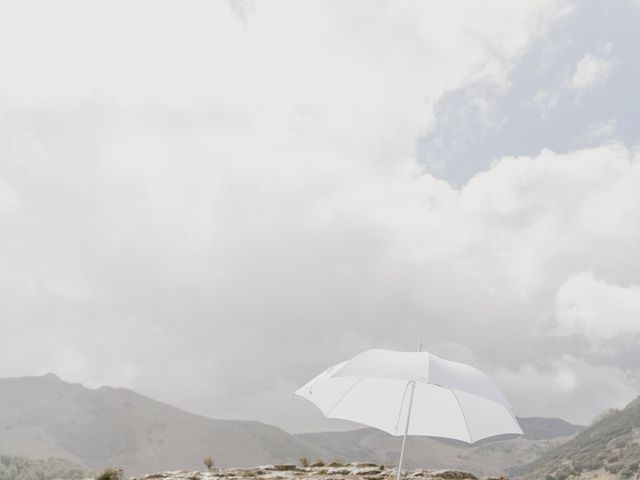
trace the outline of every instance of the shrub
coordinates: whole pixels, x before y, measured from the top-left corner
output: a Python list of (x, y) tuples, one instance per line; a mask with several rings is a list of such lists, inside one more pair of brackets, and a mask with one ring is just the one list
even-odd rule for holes
[(301, 457), (299, 460), (300, 465), (304, 467), (309, 467), (310, 463), (309, 459), (306, 457)]
[(612, 464), (606, 466), (605, 469), (614, 475), (619, 473), (623, 468), (623, 465), (621, 464)]
[(118, 468), (113, 468), (109, 467), (104, 470), (95, 480), (122, 480), (123, 476), (123, 470)]
[(214, 458), (213, 460), (212, 456), (207, 456), (207, 457), (203, 459), (203, 462), (208, 471), (211, 471), (215, 465)]
[(628, 479), (632, 477), (634, 474), (634, 472), (627, 468), (625, 468), (620, 472), (620, 476), (624, 479)]

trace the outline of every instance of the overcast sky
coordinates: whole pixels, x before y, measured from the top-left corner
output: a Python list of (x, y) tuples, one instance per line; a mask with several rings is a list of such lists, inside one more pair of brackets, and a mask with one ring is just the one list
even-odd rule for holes
[(335, 428), (293, 391), (325, 368), (370, 347), (413, 350), (421, 337), (424, 348), (447, 358), (477, 365), (497, 382), (520, 416), (556, 416), (584, 424), (605, 408), (622, 406), (640, 392), (640, 120), (639, 97), (640, 1), (425, 1), (394, 0), (142, 1), (13, 1), (0, 2), (0, 377), (53, 373), (94, 388), (104, 384), (127, 387), (182, 408), (214, 417), (258, 419), (294, 431)]

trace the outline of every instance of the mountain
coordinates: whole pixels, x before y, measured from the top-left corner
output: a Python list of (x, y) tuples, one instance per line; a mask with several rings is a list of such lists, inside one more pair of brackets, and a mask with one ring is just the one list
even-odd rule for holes
[[(470, 471), (480, 475), (501, 475), (515, 465), (529, 463), (547, 451), (562, 443), (581, 428), (559, 419), (535, 418), (520, 418), (520, 422), (524, 432), (523, 437), (495, 437), (470, 446), (460, 442), (424, 437), (409, 437), (405, 454), (405, 465), (409, 468), (430, 467)], [(369, 428), (344, 432), (329, 432), (298, 434), (297, 436), (314, 445), (330, 452), (333, 459), (364, 462), (375, 462), (393, 465), (397, 462), (402, 439), (392, 437), (381, 431)]]
[(104, 387), (93, 390), (78, 384), (66, 383), (51, 373), (41, 377), (31, 377), (0, 379), (0, 452), (35, 458), (50, 457), (63, 458), (96, 471), (110, 465), (122, 467), (130, 475), (160, 470), (202, 467), (202, 458), (211, 454), (220, 466), (252, 466), (256, 464), (294, 461), (303, 456), (327, 456), (325, 452), (278, 428), (257, 422), (216, 420), (192, 414), (151, 399), (127, 389)]
[(547, 440), (562, 437), (572, 436), (584, 427), (569, 423), (561, 419), (555, 418), (534, 417), (524, 418), (518, 417), (518, 421), (523, 430), (525, 438), (537, 440)]
[[(97, 471), (109, 466), (123, 467), (129, 475), (165, 470), (202, 468), (202, 458), (211, 455), (220, 467), (247, 467), (263, 464), (296, 462), (300, 458), (353, 461), (369, 461), (391, 465), (396, 464), (401, 441), (377, 430), (365, 429), (343, 432), (329, 432), (292, 435), (278, 428), (254, 421), (218, 420), (192, 414), (126, 389), (106, 387), (91, 389), (64, 381), (51, 373), (44, 376), (0, 379), (0, 452), (34, 458), (52, 457), (65, 459), (89, 469)], [(407, 443), (406, 467), (453, 468), (476, 472), (482, 475), (502, 474), (512, 466), (531, 462), (564, 441), (579, 428), (558, 419), (520, 419), (526, 434), (521, 438), (500, 438), (470, 446), (462, 443), (412, 436)]]
[(512, 474), (528, 479), (564, 480), (568, 478), (585, 478), (597, 475), (603, 478), (619, 478), (624, 479), (634, 477), (640, 472), (640, 396), (623, 409), (606, 412), (597, 418), (591, 425), (580, 432), (571, 440), (544, 454), (537, 460), (523, 467), (512, 469)]

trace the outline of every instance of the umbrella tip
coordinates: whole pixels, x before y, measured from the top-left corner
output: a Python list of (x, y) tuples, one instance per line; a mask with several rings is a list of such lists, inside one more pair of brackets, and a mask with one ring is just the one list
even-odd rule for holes
[(417, 351), (419, 352), (421, 351), (422, 343), (421, 339), (418, 340), (418, 344)]

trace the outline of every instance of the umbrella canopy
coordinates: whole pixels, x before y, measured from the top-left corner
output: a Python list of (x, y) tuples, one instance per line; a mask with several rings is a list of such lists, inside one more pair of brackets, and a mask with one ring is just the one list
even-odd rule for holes
[(471, 366), (442, 359), (428, 352), (402, 352), (378, 349), (363, 352), (352, 359), (329, 368), (295, 392), (313, 403), (328, 417), (348, 420), (375, 427), (397, 437), (406, 434), (449, 438), (471, 443), (489, 437), (502, 434), (523, 434), (521, 429), (511, 410), (508, 402), (494, 383), (483, 373)]

